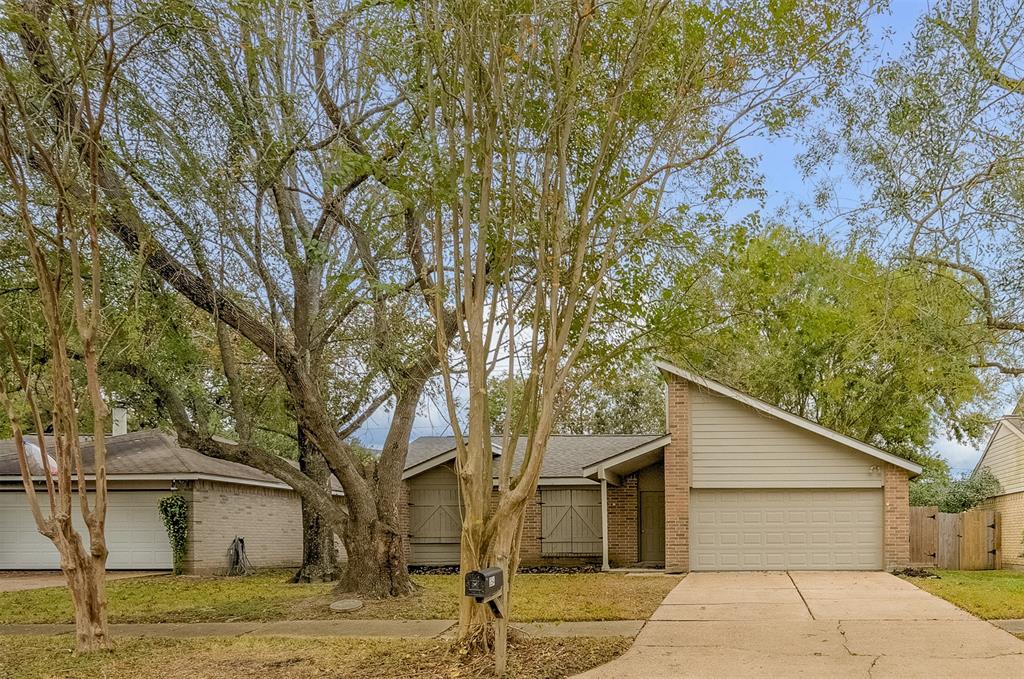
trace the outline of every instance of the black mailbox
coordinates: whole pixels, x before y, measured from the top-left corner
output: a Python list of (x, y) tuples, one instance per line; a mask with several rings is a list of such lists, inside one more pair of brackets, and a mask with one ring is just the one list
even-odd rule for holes
[(479, 603), (491, 601), (501, 594), (503, 586), (503, 573), (500, 567), (490, 567), (467, 573), (465, 577), (465, 595), (473, 598)]

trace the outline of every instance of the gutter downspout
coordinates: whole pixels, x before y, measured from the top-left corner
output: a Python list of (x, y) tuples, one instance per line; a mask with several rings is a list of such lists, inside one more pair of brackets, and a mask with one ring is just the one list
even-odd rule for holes
[(608, 513), (608, 493), (607, 482), (602, 469), (601, 476), (601, 494), (602, 516), (602, 571), (610, 571), (609, 556), (609, 536)]

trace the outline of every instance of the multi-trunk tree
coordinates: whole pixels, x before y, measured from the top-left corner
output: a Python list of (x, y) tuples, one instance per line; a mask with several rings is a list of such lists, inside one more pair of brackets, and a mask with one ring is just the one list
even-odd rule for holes
[[(454, 326), (444, 314), (427, 313), (416, 252), (417, 203), (402, 181), (419, 163), (406, 151), (410, 119), (405, 95), (380, 74), (390, 62), (403, 63), (400, 12), (387, 4), (314, 2), (247, 5), (159, 3), (118, 6), (112, 21), (120, 40), (113, 56), (121, 72), (110, 99), (111, 124), (99, 140), (94, 169), (103, 225), (158, 283), (205, 315), (212, 370), (227, 395), (219, 404), (203, 403), (194, 389), (187, 399), (172, 375), (155, 371), (145, 360), (111, 365), (149, 386), (177, 431), (180, 443), (209, 455), (252, 465), (288, 482), (323, 523), (316, 545), (324, 553), (331, 531), (342, 536), (349, 557), (340, 588), (373, 596), (402, 595), (412, 590), (405, 563), (398, 508), (402, 470), (417, 403), (438, 365), (436, 336), (449, 336)], [(22, 86), (55, 134), (66, 134), (77, 125), (78, 94), (61, 89), (68, 68), (49, 3), (15, 3), (5, 27)], [(260, 383), (281, 389), (300, 450), (300, 467), (292, 466), (261, 440), (260, 410), (251, 403)], [(352, 444), (352, 435), (382, 406), (391, 409), (391, 423), (380, 455), (370, 459)], [(326, 480), (328, 470), (342, 486), (343, 498), (336, 498)], [(274, 378), (263, 382), (253, 377), (267, 370)]]
[[(418, 117), (417, 135), (428, 159), (416, 192), (429, 197), (418, 230), (435, 314), (454, 307), (457, 323), (454, 343), (439, 333), (443, 378), (457, 445), (456, 472), (463, 504), (462, 571), (498, 564), (509, 575), (505, 604), (517, 564), (524, 508), (535, 492), (546, 448), (570, 378), (584, 352), (614, 351), (634, 339), (630, 322), (642, 317), (647, 295), (658, 278), (658, 251), (679, 242), (705, 209), (744, 194), (752, 164), (735, 151), (735, 141), (757, 130), (780, 130), (845, 64), (863, 9), (854, 3), (816, 2), (786, 10), (744, 1), (721, 5), (657, 2), (615, 4), (542, 2), (523, 7), (500, 2), (418, 4), (414, 14), (417, 53), (402, 87)], [(460, 612), (460, 639), (474, 647), (490, 644), (489, 610), (464, 597)], [(507, 409), (500, 427), (502, 457), (492, 461), (490, 395), (500, 389), (522, 391), (519, 409)]]
[[(71, 106), (63, 112), (73, 124), (59, 129), (36, 109), (37, 99), (23, 87), (23, 72), (4, 54), (0, 54), (0, 197), (3, 213), (4, 240), (15, 238), (20, 244), (7, 264), (31, 269), (41, 334), (22, 344), (10, 329), (13, 307), (0, 308), (0, 340), (9, 363), (0, 382), (0, 402), (11, 427), (24, 488), (37, 529), (54, 544), (69, 588), (74, 617), (76, 652), (89, 652), (110, 647), (105, 586), (107, 550), (105, 532), (107, 497), (105, 442), (107, 411), (100, 370), (101, 355), (107, 339), (102, 317), (104, 265), (97, 161), (117, 71), (117, 36), (113, 33), (109, 8), (98, 2), (67, 7), (49, 17), (54, 33), (61, 37), (64, 77), (53, 85), (54, 96), (65, 97)], [(30, 379), (26, 362), (45, 354), (47, 380)], [(80, 515), (84, 533), (72, 522)], [(82, 455), (87, 438), (91, 458)]]

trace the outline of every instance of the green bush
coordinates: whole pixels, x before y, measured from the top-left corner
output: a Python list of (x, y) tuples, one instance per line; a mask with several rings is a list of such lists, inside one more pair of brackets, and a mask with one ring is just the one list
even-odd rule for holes
[(910, 506), (938, 506), (940, 512), (958, 513), (969, 510), (987, 498), (998, 493), (1001, 487), (998, 481), (986, 466), (972, 474), (966, 474), (958, 478), (936, 477), (926, 474), (911, 483), (909, 491)]
[(159, 503), (159, 509), (172, 549), (174, 564), (174, 574), (181, 574), (184, 570), (184, 565), (187, 552), (189, 505), (185, 498), (180, 495), (171, 495), (161, 499)]

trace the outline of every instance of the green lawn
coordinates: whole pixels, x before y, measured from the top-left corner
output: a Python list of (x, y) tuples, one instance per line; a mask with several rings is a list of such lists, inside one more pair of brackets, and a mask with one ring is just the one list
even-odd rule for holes
[[(308, 639), (253, 637), (184, 639), (149, 638), (118, 638), (112, 651), (78, 657), (71, 655), (71, 635), (53, 636), (0, 636), (0, 677), (7, 679), (38, 679), (54, 677), (65, 679), (94, 679), (101, 676), (122, 679), (166, 679), (170, 677), (200, 677), (204, 679), (237, 679), (241, 677), (261, 677), (277, 679), (303, 679), (310, 677), (361, 679), (380, 677), (430, 679), (455, 679), (493, 676), (493, 662), (485, 657), (466, 658), (449, 641), (422, 639)], [(559, 679), (605, 663), (629, 648), (632, 639), (617, 637), (594, 638), (569, 637), (519, 640), (510, 645), (508, 676), (523, 679)]]
[(1024, 571), (999, 570), (995, 571), (956, 571), (936, 570), (939, 579), (905, 577), (905, 579), (925, 590), (948, 601), (977, 616), (986, 619), (1001, 619), (1024, 618)]
[[(164, 576), (108, 582), (108, 615), (111, 623), (262, 621), (289, 619), (354, 618), (401, 619), (456, 619), (460, 584), (459, 575), (424, 575), (412, 576), (421, 589), (412, 596), (383, 601), (370, 601), (354, 614), (335, 614), (327, 608), (333, 598), (330, 584), (288, 584), (289, 571), (270, 571), (243, 578), (209, 578)], [(680, 577), (635, 577), (622, 574), (590, 573), (586, 574), (524, 574), (516, 576), (512, 597), (512, 619), (517, 621), (594, 620), (639, 619), (648, 617)], [(70, 603), (65, 587), (59, 587), (0, 594), (0, 624), (23, 623), (72, 623)]]

